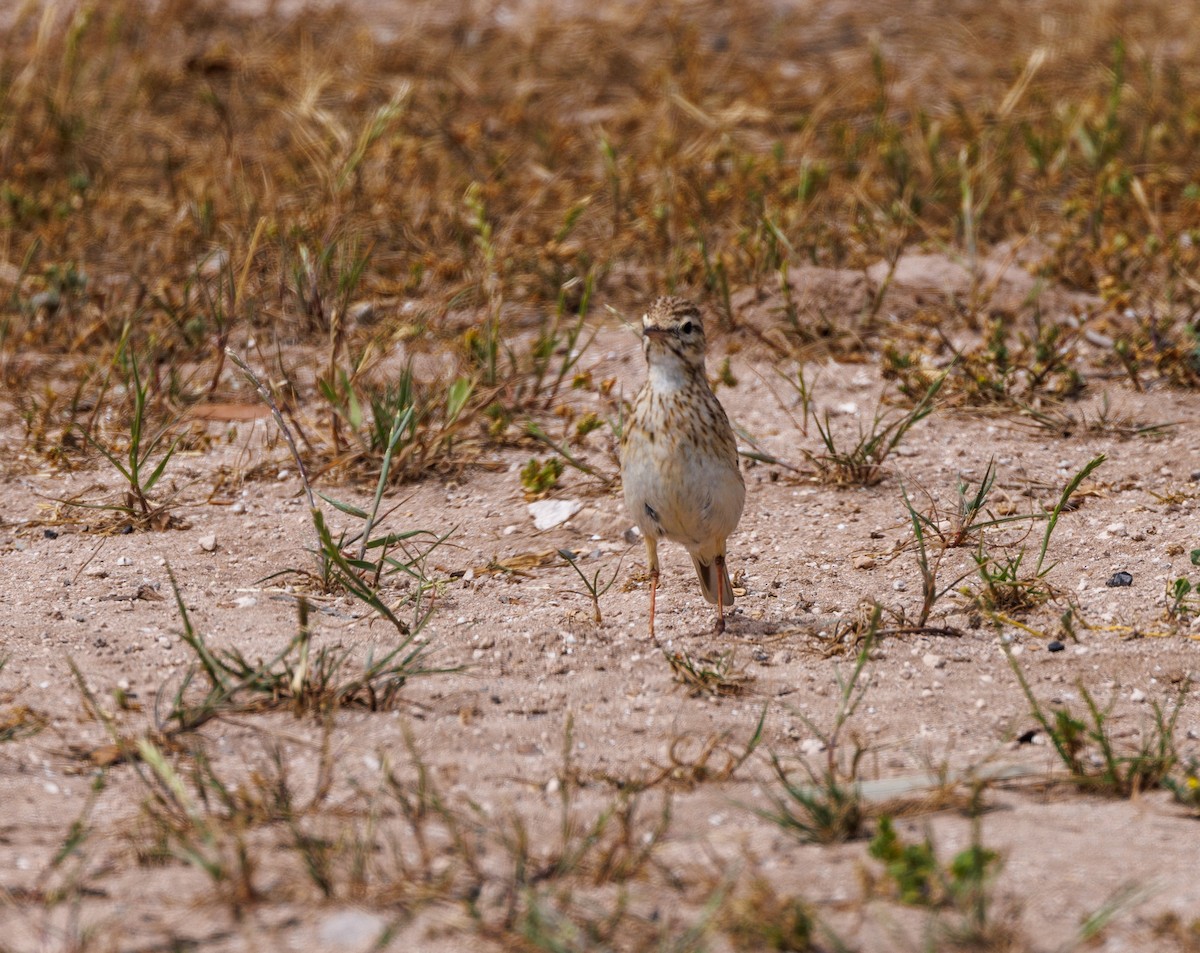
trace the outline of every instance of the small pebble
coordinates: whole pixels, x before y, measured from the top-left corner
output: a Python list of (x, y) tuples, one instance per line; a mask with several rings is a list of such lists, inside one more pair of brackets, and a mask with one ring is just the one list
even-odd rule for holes
[(1127, 587), (1132, 585), (1133, 581), (1133, 577), (1129, 572), (1123, 571), (1118, 571), (1112, 575), (1106, 583), (1106, 587)]
[(320, 948), (330, 951), (341, 950), (359, 950), (377, 947), (383, 938), (388, 935), (389, 925), (385, 918), (377, 914), (355, 909), (346, 909), (329, 914), (321, 922), (317, 931)]
[(946, 663), (943, 657), (934, 653), (928, 653), (923, 656), (923, 662), (927, 667), (935, 669), (943, 669)]
[(201, 549), (206, 552), (211, 552), (215, 551), (217, 544), (216, 536), (211, 534), (199, 538), (198, 543)]
[(43, 534), (44, 538), (49, 540), (58, 539), (59, 533), (51, 529), (44, 529)]
[(853, 566), (855, 569), (866, 570), (874, 568), (875, 564), (874, 558), (868, 555), (860, 555), (855, 558), (853, 562)]
[(1049, 652), (1055, 653), (1063, 651), (1065, 647), (1061, 641), (1053, 640), (1047, 646)]
[(1130, 695), (1130, 701), (1137, 703), (1141, 703), (1146, 700), (1147, 696), (1145, 692), (1139, 689), (1134, 689)]
[(895, 580), (892, 584), (893, 589), (896, 591), (905, 591), (907, 588), (907, 583), (903, 580)]
[(117, 566), (129, 566), (133, 564), (133, 560), (127, 556), (122, 556), (117, 559)]

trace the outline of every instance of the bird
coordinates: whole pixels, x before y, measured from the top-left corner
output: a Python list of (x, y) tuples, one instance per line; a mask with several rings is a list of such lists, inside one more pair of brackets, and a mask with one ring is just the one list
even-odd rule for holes
[(647, 379), (636, 396), (621, 435), (620, 458), (625, 505), (646, 542), (650, 575), (649, 634), (654, 639), (655, 600), (659, 581), (658, 543), (663, 539), (682, 544), (690, 554), (706, 601), (716, 605), (716, 632), (725, 631), (724, 609), (735, 601), (726, 563), (726, 541), (737, 527), (744, 508), (745, 484), (739, 465), (736, 440), (728, 417), (706, 378), (704, 325), (699, 308), (689, 300), (667, 295), (656, 299), (642, 318), (641, 338), (647, 366)]

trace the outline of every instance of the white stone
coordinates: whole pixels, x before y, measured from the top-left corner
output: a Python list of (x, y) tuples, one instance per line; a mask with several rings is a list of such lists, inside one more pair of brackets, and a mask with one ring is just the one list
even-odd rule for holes
[(201, 549), (206, 552), (211, 552), (215, 551), (217, 544), (216, 536), (212, 534), (208, 534), (199, 538), (198, 543)]
[(535, 528), (541, 531), (548, 530), (564, 523), (583, 508), (582, 502), (574, 500), (552, 500), (539, 500), (528, 504), (528, 510), (534, 521)]
[(389, 921), (383, 916), (365, 911), (352, 909), (346, 909), (329, 914), (322, 921), (318, 929), (318, 939), (322, 948), (328, 950), (361, 950), (371, 947), (379, 941), (389, 926)]

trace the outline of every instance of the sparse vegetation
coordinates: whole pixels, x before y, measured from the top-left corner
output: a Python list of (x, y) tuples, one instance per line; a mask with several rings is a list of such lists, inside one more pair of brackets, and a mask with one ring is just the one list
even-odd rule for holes
[(585, 593), (592, 603), (593, 611), (593, 620), (597, 626), (603, 624), (603, 618), (600, 607), (600, 598), (612, 588), (619, 575), (624, 556), (622, 555), (607, 582), (601, 585), (601, 576), (604, 570), (603, 566), (597, 568), (590, 577), (579, 567), (579, 554), (566, 550), (559, 550), (559, 555), (573, 568), (580, 579), (585, 589)]
[(190, 731), (217, 715), (280, 708), (318, 713), (336, 707), (362, 707), (373, 711), (390, 709), (397, 703), (399, 692), (411, 678), (430, 673), (422, 661), (424, 646), (405, 640), (376, 658), (372, 652), (357, 666), (350, 664), (352, 650), (342, 646), (323, 646), (313, 651), (307, 602), (300, 601), (298, 633), (266, 664), (251, 662), (235, 649), (213, 653), (200, 633), (194, 629), (180, 598), (179, 605), (184, 627), (180, 637), (196, 655), (198, 668), (206, 681), (200, 701), (191, 700), (189, 693), (197, 673), (189, 670), (174, 693), (170, 709), (164, 717), (164, 724)]
[(1022, 545), (1018, 549), (995, 553), (986, 549), (982, 532), (977, 550), (973, 555), (981, 585), (973, 596), (974, 604), (991, 618), (1002, 621), (1014, 614), (1023, 613), (1053, 598), (1056, 592), (1046, 579), (1054, 564), (1045, 564), (1051, 539), (1060, 517), (1086, 478), (1105, 462), (1106, 457), (1101, 455), (1092, 459), (1071, 478), (1062, 491), (1054, 507), (1047, 512), (1030, 518), (1045, 518), (1046, 524), (1036, 562), (1031, 573), (1025, 560), (1028, 550)]
[[(1001, 853), (983, 845), (978, 788), (969, 847), (946, 857), (942, 813), (911, 841), (863, 791), (946, 745), (946, 760), (1007, 731), (991, 640), (1059, 625), (1063, 642), (1015, 673), (1034, 720), (1066, 771), (1065, 796), (1171, 790), (1175, 824), (1200, 811), (1196, 748), (1182, 731), (1198, 590), (1177, 564), (1197, 500), (1184, 429), (1200, 392), (1200, 253), (1195, 9), (1133, 0), (1114, 12), (1051, 0), (1031, 19), (995, 3), (902, 17), (885, 5), (738, 4), (515, 5), (317, 5), (114, 1), (0, 4), (0, 468), (9, 502), (0, 518), (0, 755), (3, 950), (291, 946), (353, 910), (379, 950), (441, 942), (498, 951), (852, 950), (890, 901), (931, 908), (925, 950), (1016, 950), (1032, 946), (994, 898)], [(639, 360), (622, 326), (659, 292), (698, 297), (709, 319), (710, 370), (736, 420), (752, 506), (729, 551), (738, 603), (721, 641), (703, 633), (648, 647), (620, 589), (623, 561), (580, 556), (618, 538), (617, 448)], [(1135, 731), (1104, 647), (1149, 666), (1158, 687)], [(577, 525), (527, 533), (526, 501), (555, 494), (581, 502)], [(1165, 917), (1132, 925), (1128, 944), (1197, 946), (1195, 925)], [(790, 427), (757, 406), (777, 377), (795, 393)], [(556, 766), (552, 726), (570, 709), (588, 714), (587, 733), (566, 726)], [(1099, 575), (1121, 569), (1137, 585), (1108, 593)], [(852, 878), (882, 862), (877, 892)], [(1080, 928), (1091, 941), (1118, 903)], [(1017, 811), (1045, 803), (1013, 785)], [(1159, 634), (1164, 657), (1135, 654)], [(854, 656), (848, 677), (829, 658)]]
[(936, 949), (957, 950), (1003, 950), (1019, 948), (1027, 942), (1010, 916), (995, 914), (993, 883), (1002, 865), (1001, 855), (983, 845), (981, 822), (977, 804), (972, 813), (972, 835), (970, 844), (947, 863), (939, 859), (933, 839), (927, 831), (922, 841), (905, 842), (898, 835), (889, 816), (881, 816), (876, 834), (869, 847), (869, 854), (882, 863), (887, 880), (900, 903), (931, 908), (935, 912), (931, 920), (929, 935)]
[(859, 428), (857, 441), (850, 447), (841, 444), (827, 411), (823, 418), (814, 418), (824, 449), (823, 454), (808, 454), (826, 480), (833, 483), (870, 486), (882, 481), (884, 474), (883, 464), (897, 447), (911, 428), (934, 411), (934, 401), (944, 381), (944, 374), (933, 381), (909, 411), (886, 417), (878, 409), (868, 429)]
[(843, 750), (842, 740), (848, 724), (865, 697), (867, 684), (862, 678), (879, 624), (880, 610), (876, 607), (871, 618), (870, 632), (865, 638), (848, 677), (836, 672), (838, 704), (831, 726), (822, 730), (807, 717), (802, 719), (825, 753), (824, 763), (818, 770), (804, 757), (799, 763), (807, 776), (808, 783), (795, 783), (776, 751), (771, 754), (771, 765), (782, 790), (771, 794), (775, 809), (759, 813), (781, 828), (805, 841), (827, 844), (862, 837), (868, 813), (860, 788), (859, 766), (867, 750), (857, 737), (852, 736), (849, 751)]
[(707, 695), (715, 697), (741, 695), (746, 689), (746, 684), (753, 679), (737, 666), (732, 650), (709, 656), (697, 658), (685, 651), (678, 651), (662, 648), (662, 652), (677, 682), (684, 686), (691, 696)]
[(1073, 783), (1086, 790), (1118, 797), (1128, 797), (1166, 783), (1179, 761), (1175, 732), (1178, 719), (1189, 688), (1187, 682), (1181, 687), (1170, 709), (1156, 700), (1152, 703), (1152, 724), (1142, 731), (1139, 741), (1129, 751), (1123, 751), (1113, 735), (1110, 717), (1115, 699), (1103, 708), (1084, 684), (1079, 682), (1077, 687), (1086, 709), (1086, 721), (1079, 718), (1065, 705), (1047, 711), (1036, 698), (1021, 667), (1006, 645), (1006, 652), (1010, 665), (1029, 704), (1031, 713), (1053, 747)]

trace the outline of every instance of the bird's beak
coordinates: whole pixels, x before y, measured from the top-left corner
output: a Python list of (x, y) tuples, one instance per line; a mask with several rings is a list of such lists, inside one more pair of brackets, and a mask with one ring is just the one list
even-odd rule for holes
[(666, 329), (655, 326), (643, 326), (643, 336), (649, 338), (663, 340), (670, 336), (670, 332)]

